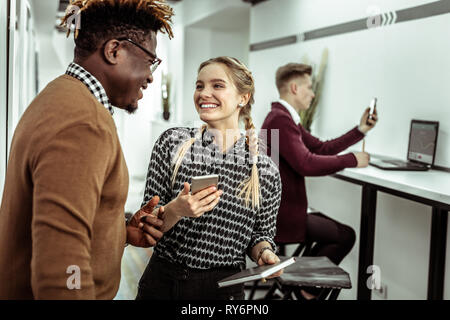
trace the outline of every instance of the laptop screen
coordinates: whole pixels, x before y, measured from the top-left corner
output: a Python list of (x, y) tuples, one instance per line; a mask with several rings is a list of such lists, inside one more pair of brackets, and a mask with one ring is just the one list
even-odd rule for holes
[(409, 145), (408, 148), (408, 160), (410, 160), (427, 164), (434, 164), (434, 159), (435, 153), (437, 140), (438, 126), (438, 122), (412, 120), (411, 124)]

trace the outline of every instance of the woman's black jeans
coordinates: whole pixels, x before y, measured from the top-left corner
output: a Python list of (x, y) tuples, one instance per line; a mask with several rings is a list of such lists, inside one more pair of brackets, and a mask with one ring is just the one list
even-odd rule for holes
[(136, 300), (243, 300), (245, 297), (243, 284), (236, 285), (222, 288), (218, 287), (217, 282), (242, 270), (240, 268), (236, 268), (196, 269), (188, 268), (184, 266), (174, 264), (154, 254), (153, 254), (139, 282), (138, 291)]

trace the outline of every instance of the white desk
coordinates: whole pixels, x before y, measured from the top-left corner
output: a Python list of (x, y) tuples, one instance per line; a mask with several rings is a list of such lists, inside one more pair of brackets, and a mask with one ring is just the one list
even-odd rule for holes
[(430, 247), (428, 291), (428, 299), (435, 300), (442, 300), (444, 285), (448, 211), (450, 211), (450, 173), (436, 170), (422, 171), (397, 171), (383, 170), (370, 166), (366, 168), (355, 169), (357, 168), (346, 169), (337, 173), (333, 177), (353, 183), (362, 185), (360, 244), (358, 276), (358, 299), (367, 300), (371, 299), (371, 293), (366, 284), (367, 276), (366, 271), (368, 266), (373, 264), (374, 238), (375, 234), (376, 200), (377, 192), (379, 191), (428, 205), (432, 207), (432, 223)]
[(422, 171), (399, 171), (383, 170), (370, 166), (366, 168), (349, 168), (337, 173), (338, 175), (358, 180), (396, 190), (435, 201), (444, 203), (450, 205), (450, 173), (436, 170)]

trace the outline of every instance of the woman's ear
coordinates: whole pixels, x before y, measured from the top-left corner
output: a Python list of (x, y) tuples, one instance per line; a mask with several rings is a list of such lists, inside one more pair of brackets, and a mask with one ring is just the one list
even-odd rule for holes
[(241, 96), (242, 100), (241, 99), (240, 105), (242, 102), (243, 106), (246, 106), (248, 103), (250, 99), (250, 95), (252, 94), (249, 93), (247, 93)]

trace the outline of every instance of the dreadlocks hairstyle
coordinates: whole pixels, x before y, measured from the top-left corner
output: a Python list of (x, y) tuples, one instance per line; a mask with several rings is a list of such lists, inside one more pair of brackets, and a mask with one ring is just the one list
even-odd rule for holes
[[(239, 117), (245, 123), (246, 137), (246, 142), (249, 146), (252, 164), (251, 176), (242, 182), (242, 188), (239, 193), (239, 196), (244, 198), (247, 208), (251, 200), (252, 209), (259, 207), (260, 203), (260, 193), (259, 178), (257, 166), (258, 152), (258, 139), (256, 135), (256, 131), (251, 116), (251, 106), (254, 102), (254, 95), (255, 91), (254, 80), (251, 73), (245, 65), (235, 58), (229, 57), (217, 57), (203, 62), (199, 67), (198, 72), (208, 65), (216, 63), (224, 64), (227, 68), (227, 72), (230, 76), (239, 93), (244, 94), (250, 93), (250, 97), (248, 103), (244, 106), (239, 108), (241, 109)], [(175, 157), (175, 165), (171, 181), (173, 186), (180, 165), (186, 153), (192, 145), (201, 135), (206, 128), (204, 124), (199, 130), (195, 138), (192, 138), (183, 143)]]
[(72, 22), (77, 23), (78, 28), (74, 31), (75, 45), (76, 43), (75, 55), (82, 58), (87, 57), (106, 41), (116, 38), (123, 37), (127, 37), (139, 43), (144, 41), (151, 31), (160, 31), (168, 34), (169, 38), (173, 38), (173, 33), (170, 25), (173, 14), (173, 9), (161, 0), (72, 0), (66, 11), (66, 15), (62, 18), (61, 25), (68, 29), (67, 36), (69, 36)]

